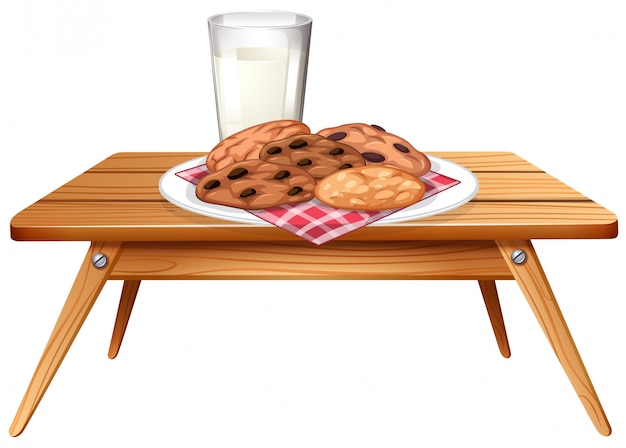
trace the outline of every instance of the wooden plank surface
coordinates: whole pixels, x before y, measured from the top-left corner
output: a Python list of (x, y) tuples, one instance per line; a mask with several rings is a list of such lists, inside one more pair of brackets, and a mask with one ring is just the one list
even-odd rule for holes
[[(158, 192), (158, 182), (162, 174), (173, 166), (204, 154), (202, 153), (116, 153), (15, 216), (11, 223), (11, 236), (17, 240), (122, 240), (127, 241), (242, 240), (293, 240), (298, 238), (280, 229), (269, 226), (248, 225), (224, 221), (191, 213), (170, 204)], [(479, 180), (480, 188), (476, 197), (466, 205), (446, 213), (404, 223), (368, 226), (344, 236), (341, 240), (458, 239), (611, 238), (617, 236), (617, 220), (615, 215), (513, 153), (499, 152), (443, 152), (431, 154), (470, 168)]]
[(541, 170), (529, 162), (510, 152), (498, 152), (484, 151), (480, 152), (456, 151), (449, 151), (445, 152), (439, 152), (429, 153), (431, 155), (452, 161), (474, 172), (523, 172), (525, 171), (536, 172)]
[(133, 171), (134, 172), (164, 172), (181, 163), (207, 154), (199, 152), (127, 152), (125, 153), (116, 153), (99, 163), (89, 170), (89, 172)]
[[(116, 180), (115, 184), (111, 184), (111, 172), (97, 172), (89, 171), (67, 183), (45, 197), (45, 201), (94, 201), (159, 201), (163, 199), (157, 188), (162, 172), (115, 172)], [(504, 173), (488, 172), (475, 172), (480, 185), (480, 189), (475, 200), (504, 201), (533, 201), (588, 200), (585, 196), (571, 188), (544, 172), (508, 172)]]

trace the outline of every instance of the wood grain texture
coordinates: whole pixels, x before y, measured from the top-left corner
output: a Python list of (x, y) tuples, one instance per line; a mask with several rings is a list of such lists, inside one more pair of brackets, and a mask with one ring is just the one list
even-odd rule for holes
[[(11, 238), (20, 241), (88, 241), (95, 236), (100, 240), (149, 241), (221, 241), (228, 240), (251, 241), (294, 241), (300, 239), (290, 233), (270, 225), (254, 225), (223, 221), (185, 211), (167, 202), (40, 202), (16, 215), (11, 222)], [(617, 234), (617, 220), (614, 214), (593, 202), (472, 202), (443, 214), (406, 222), (386, 225), (371, 225), (341, 237), (342, 241), (401, 240), (491, 239), (594, 238), (614, 238)]]
[[(271, 225), (254, 225), (223, 221), (185, 211), (167, 202), (123, 202), (113, 201), (93, 202), (46, 202), (42, 201), (16, 215), (11, 222), (11, 236), (14, 240), (29, 241), (88, 241), (93, 237), (102, 240), (149, 241), (266, 241), (271, 240), (294, 241), (300, 238)], [(617, 220), (614, 214), (593, 202), (472, 202), (440, 215), (399, 223), (384, 225), (371, 225), (341, 237), (342, 241), (373, 240), (396, 240), (483, 239), (554, 238), (614, 238), (617, 234)]]
[(196, 158), (207, 154), (199, 152), (123, 152), (116, 153), (91, 168), (88, 172), (133, 171), (156, 172), (154, 171), (164, 172), (176, 165), (188, 160)]
[[(9, 432), (13, 437), (21, 434), (41, 400), (76, 336), (109, 276), (111, 270), (120, 254), (121, 243), (93, 243), (89, 249), (53, 330), (12, 424)], [(102, 269), (95, 268), (92, 263), (93, 255), (100, 252), (105, 254), (109, 260), (108, 264)]]
[[(157, 188), (162, 172), (122, 171), (89, 171), (67, 183), (45, 197), (44, 200), (57, 202), (68, 201), (162, 201), (163, 199)], [(586, 197), (546, 173), (540, 172), (505, 172), (501, 173), (493, 172), (479, 172), (475, 174), (481, 186), (475, 200), (480, 201), (551, 201), (570, 200), (587, 201)], [(115, 175), (115, 183), (112, 182), (112, 175)]]
[[(193, 214), (168, 203), (158, 192), (158, 181), (163, 173), (173, 166), (205, 153), (123, 153), (115, 154), (16, 215), (11, 222), (11, 237), (17, 240), (121, 240), (128, 241), (199, 240), (203, 241), (234, 240), (246, 241), (277, 240), (289, 241), (298, 238), (272, 226), (244, 225)], [(617, 219), (615, 215), (513, 153), (499, 152), (443, 152), (432, 154), (465, 166), (475, 172), (481, 186), (476, 198), (464, 206), (446, 213), (409, 222), (366, 227), (344, 236), (341, 240), (460, 239), (610, 238), (617, 236)]]
[(452, 161), (474, 172), (541, 172), (542, 170), (513, 153), (509, 152), (495, 151), (441, 151), (429, 153), (434, 156)]
[(140, 285), (141, 280), (124, 280), (122, 291), (115, 322), (108, 354), (109, 359), (113, 359), (118, 355), (126, 330), (136, 298)]
[(265, 279), (363, 279), (367, 280), (398, 279), (512, 279), (511, 275), (493, 241), (388, 242), (384, 243), (332, 242), (318, 247), (304, 241), (289, 243), (271, 243), (257, 242), (235, 243), (218, 242), (214, 243), (126, 243), (124, 251), (111, 275), (111, 279), (131, 280), (136, 279), (154, 280), (179, 279), (209, 279), (232, 280)]
[(496, 340), (501, 354), (504, 358), (509, 358), (511, 354), (507, 335), (498, 295), (495, 281), (491, 280), (479, 280), (478, 282), (489, 317)]
[[(595, 390), (575, 344), (535, 251), (530, 241), (518, 240), (504, 240), (497, 243), (503, 257), (520, 287), (546, 336), (589, 416), (599, 433), (606, 435), (611, 434), (611, 428)], [(524, 251), (527, 257), (526, 262), (520, 265), (513, 263), (510, 256), (514, 249), (520, 249)]]

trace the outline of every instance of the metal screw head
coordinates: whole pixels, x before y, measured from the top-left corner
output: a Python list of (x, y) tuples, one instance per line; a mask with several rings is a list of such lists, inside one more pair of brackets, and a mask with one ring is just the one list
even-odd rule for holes
[(511, 258), (514, 263), (518, 265), (519, 265), (523, 264), (526, 260), (526, 254), (523, 250), (519, 249), (515, 249), (511, 254)]
[(101, 269), (105, 267), (108, 261), (108, 259), (105, 254), (100, 253), (96, 253), (92, 258), (92, 263), (96, 268)]

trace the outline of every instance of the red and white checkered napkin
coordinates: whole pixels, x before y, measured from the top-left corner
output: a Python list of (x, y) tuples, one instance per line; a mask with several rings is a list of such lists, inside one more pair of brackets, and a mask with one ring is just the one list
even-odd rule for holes
[[(283, 205), (261, 210), (252, 210), (248, 212), (267, 222), (307, 240), (315, 244), (320, 245), (352, 231), (370, 224), (394, 213), (402, 209), (395, 209), (379, 211), (360, 211), (337, 209), (326, 205), (315, 199), (306, 202)], [(426, 187), (426, 192), (421, 200), (431, 197), (460, 183), (460, 181), (435, 172), (431, 171), (420, 177)], [(194, 185), (210, 171), (203, 165), (180, 171), (175, 174)]]

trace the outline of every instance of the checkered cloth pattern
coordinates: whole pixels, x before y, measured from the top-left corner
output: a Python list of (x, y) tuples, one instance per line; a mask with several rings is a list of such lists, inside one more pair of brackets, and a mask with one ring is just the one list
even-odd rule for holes
[[(336, 209), (322, 203), (315, 198), (307, 202), (283, 205), (261, 210), (252, 210), (248, 212), (269, 223), (298, 236), (316, 245), (320, 245), (360, 228), (366, 226), (394, 213), (402, 209), (395, 209), (379, 211), (360, 211)], [(426, 186), (426, 192), (421, 200), (431, 197), (460, 183), (459, 181), (438, 173), (431, 171), (420, 178)], [(195, 185), (206, 175), (210, 173), (206, 166), (202, 165), (183, 170), (175, 174), (181, 178)]]

